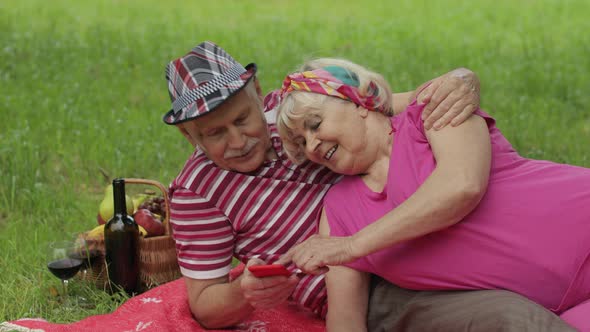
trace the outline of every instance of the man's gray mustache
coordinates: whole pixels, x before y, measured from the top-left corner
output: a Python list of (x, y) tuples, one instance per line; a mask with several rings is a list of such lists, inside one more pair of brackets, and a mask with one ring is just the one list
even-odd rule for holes
[(236, 157), (240, 157), (249, 153), (251, 149), (253, 149), (260, 140), (261, 139), (255, 138), (248, 138), (248, 139), (244, 148), (238, 150), (236, 149), (226, 150), (224, 153), (224, 159), (234, 158)]

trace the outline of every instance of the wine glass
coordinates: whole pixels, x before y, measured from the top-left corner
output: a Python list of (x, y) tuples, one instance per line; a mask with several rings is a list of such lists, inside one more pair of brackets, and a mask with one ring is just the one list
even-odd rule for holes
[(82, 279), (87, 281), (87, 272), (89, 268), (91, 268), (97, 258), (99, 257), (100, 253), (96, 246), (92, 245), (91, 241), (87, 241), (83, 234), (74, 233), (73, 238), (73, 250), (70, 255), (70, 258), (81, 260), (82, 264), (80, 268), (82, 272)]
[(67, 299), (68, 293), (68, 281), (77, 274), (83, 263), (82, 259), (72, 258), (72, 256), (75, 251), (75, 247), (71, 241), (57, 241), (55, 242), (50, 242), (47, 247), (47, 264), (49, 271), (62, 281), (63, 293), (64, 299)]

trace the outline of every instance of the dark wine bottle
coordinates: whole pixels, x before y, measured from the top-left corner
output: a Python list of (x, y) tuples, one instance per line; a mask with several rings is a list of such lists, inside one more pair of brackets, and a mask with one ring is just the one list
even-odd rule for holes
[(118, 178), (113, 181), (114, 215), (106, 224), (104, 236), (105, 242), (105, 257), (111, 290), (115, 291), (119, 289), (123, 289), (129, 294), (137, 292), (139, 287), (139, 230), (138, 226), (133, 218), (127, 214), (126, 208), (125, 185), (124, 179)]

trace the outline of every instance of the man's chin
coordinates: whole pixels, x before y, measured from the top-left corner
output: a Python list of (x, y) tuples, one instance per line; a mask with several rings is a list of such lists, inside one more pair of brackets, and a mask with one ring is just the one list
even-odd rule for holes
[(234, 160), (229, 166), (231, 170), (236, 172), (247, 173), (252, 172), (256, 170), (262, 166), (264, 162), (264, 158), (257, 156), (249, 158), (245, 159), (240, 159)]
[(249, 173), (257, 170), (262, 164), (260, 163), (256, 163), (248, 162), (248, 163), (232, 165), (230, 168), (233, 171), (243, 173)]

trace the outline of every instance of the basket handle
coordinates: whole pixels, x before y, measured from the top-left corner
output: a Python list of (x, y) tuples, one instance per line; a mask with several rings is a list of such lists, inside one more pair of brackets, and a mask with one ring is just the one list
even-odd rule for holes
[(140, 184), (151, 185), (156, 187), (162, 192), (165, 204), (165, 209), (166, 215), (164, 220), (166, 235), (172, 235), (172, 230), (170, 220), (170, 204), (167, 190), (160, 182), (153, 180), (137, 178), (124, 178), (124, 183), (135, 184)]

